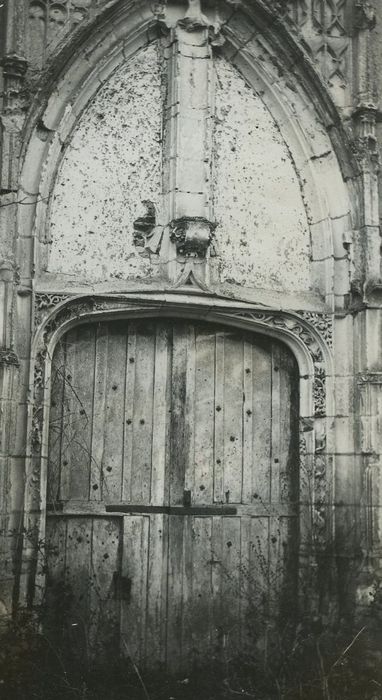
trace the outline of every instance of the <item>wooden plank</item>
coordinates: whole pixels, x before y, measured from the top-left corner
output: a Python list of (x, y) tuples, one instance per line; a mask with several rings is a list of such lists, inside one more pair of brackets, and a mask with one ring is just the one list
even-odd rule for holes
[(258, 518), (252, 517), (250, 525), (250, 539), (248, 544), (249, 554), (249, 565), (248, 592), (250, 603), (247, 611), (248, 619), (246, 632), (247, 644), (260, 654), (266, 655), (268, 642), (269, 613), (270, 597), (269, 544), (270, 534), (268, 517)]
[(71, 467), (70, 463), (72, 446), (72, 439), (75, 435), (76, 425), (73, 416), (77, 402), (70, 385), (72, 380), (71, 367), (76, 346), (77, 334), (76, 328), (64, 336), (65, 337), (63, 341), (65, 345), (65, 359), (62, 378), (64, 386), (63, 393), (62, 427), (61, 448), (60, 496), (61, 499), (66, 500), (71, 497)]
[(226, 333), (225, 337), (224, 376), (225, 381), (224, 394), (224, 435), (223, 439), (224, 449), (224, 498), (226, 503), (240, 503), (242, 491), (242, 443), (243, 419), (242, 415), (243, 403), (243, 345), (236, 333)]
[(293, 357), (284, 349), (280, 354), (280, 466), (280, 502), (289, 502), (298, 499), (298, 478), (299, 466), (298, 433), (299, 428), (298, 421), (298, 373), (296, 364)]
[(295, 518), (298, 512), (297, 504), (282, 504), (274, 507), (267, 504), (259, 504), (243, 505), (239, 504), (229, 505), (222, 504), (193, 506), (160, 506), (127, 504), (122, 502), (114, 504), (106, 504), (89, 500), (85, 501), (69, 501), (63, 504), (59, 503), (48, 504), (51, 508), (49, 512), (49, 517), (75, 516), (91, 516), (95, 514), (105, 517), (112, 513), (120, 515), (131, 514), (159, 514), (176, 515), (182, 517), (187, 517), (191, 515), (196, 515), (200, 517), (208, 517), (218, 515), (229, 515), (265, 517), (276, 517)]
[(295, 622), (297, 617), (299, 589), (298, 562), (299, 546), (299, 518), (289, 518), (280, 517), (279, 522), (280, 536), (282, 576), (280, 580), (279, 609), (281, 614), (281, 618), (286, 626), (288, 621)]
[(168, 324), (158, 323), (156, 330), (154, 373), (152, 451), (151, 460), (152, 466), (150, 503), (154, 505), (159, 505), (164, 504), (165, 498), (166, 442), (167, 434), (169, 399), (169, 386), (170, 382), (169, 371), (169, 363), (170, 359), (169, 346), (169, 333)]
[(198, 423), (195, 401), (196, 367), (196, 345), (195, 330), (194, 326), (189, 326), (187, 331), (186, 372), (185, 416), (184, 437), (186, 447), (185, 462), (184, 490), (190, 494), (190, 501), (192, 504), (195, 500), (195, 463), (196, 459), (195, 440), (195, 430)]
[(107, 371), (105, 393), (105, 414), (102, 420), (104, 432), (104, 454), (102, 475), (103, 481), (102, 493), (105, 501), (109, 502), (121, 499), (122, 491), (122, 475), (124, 432), (125, 382), (126, 357), (127, 349), (126, 328), (125, 324), (115, 323), (108, 326), (108, 342)]
[(105, 512), (132, 513), (132, 514), (145, 513), (161, 513), (171, 515), (176, 515), (185, 517), (191, 515), (208, 516), (217, 514), (236, 515), (240, 506), (227, 506), (223, 504), (204, 506), (158, 506), (117, 503), (115, 504), (107, 504), (105, 507)]
[(65, 579), (66, 555), (67, 521), (63, 519), (53, 518), (47, 518), (46, 529), (46, 577), (45, 598), (46, 610), (47, 614), (45, 622), (45, 630), (50, 639), (57, 639), (59, 642), (63, 633), (66, 620), (66, 603), (64, 595), (64, 588), (63, 584)]
[(224, 332), (217, 332), (215, 339), (215, 395), (214, 408), (215, 414), (214, 437), (214, 502), (221, 503), (225, 502), (224, 489), (224, 371)]
[(253, 642), (251, 633), (252, 627), (250, 620), (252, 612), (252, 593), (253, 585), (252, 578), (256, 575), (251, 566), (251, 524), (252, 518), (244, 515), (241, 519), (241, 540), (240, 563), (240, 648), (243, 653), (248, 654), (251, 650), (253, 646)]
[(281, 409), (280, 402), (285, 399), (281, 397), (280, 390), (280, 376), (281, 350), (279, 344), (272, 343), (272, 396), (271, 400), (272, 412), (271, 422), (272, 426), (272, 433), (271, 442), (272, 446), (271, 457), (271, 471), (270, 475), (271, 495), (271, 504), (277, 504), (280, 500), (280, 459), (282, 458), (280, 454), (281, 444), (281, 431), (283, 426), (281, 424)]
[(280, 518), (270, 518), (269, 523), (269, 605), (270, 629), (274, 629), (276, 620), (280, 605), (280, 597), (285, 575), (283, 553), (283, 545), (285, 522)]
[(253, 433), (255, 428), (253, 418), (253, 404), (254, 400), (253, 393), (253, 343), (245, 339), (243, 343), (243, 389), (244, 393), (243, 418), (243, 470), (241, 503), (251, 503), (253, 499), (253, 471), (256, 466), (253, 457)]
[(133, 468), (131, 486), (131, 498), (134, 503), (145, 503), (150, 502), (152, 459), (153, 412), (154, 369), (155, 349), (155, 325), (151, 322), (146, 321), (137, 324), (135, 366), (135, 379), (133, 429), (133, 443), (132, 462)]
[(128, 595), (121, 603), (121, 633), (123, 654), (139, 665), (144, 664), (145, 660), (146, 614), (148, 567), (148, 550), (149, 516), (126, 516), (124, 520), (123, 535), (123, 549), (121, 571), (122, 578)]
[[(195, 468), (193, 500), (196, 503), (213, 503), (213, 495), (214, 483), (213, 479), (214, 469), (214, 414), (215, 374), (214, 370), (215, 356), (215, 334), (213, 330), (197, 326), (195, 341), (195, 388), (194, 419), (194, 460)], [(188, 418), (186, 414), (186, 423)]]
[(234, 658), (238, 656), (240, 652), (240, 610), (241, 576), (240, 566), (241, 560), (241, 519), (236, 517), (223, 517), (223, 533), (222, 566), (223, 575), (222, 582), (222, 595), (224, 600), (225, 620), (225, 639), (226, 653), (228, 653), (228, 658)]
[(93, 658), (100, 662), (109, 660), (119, 652), (119, 641), (120, 603), (116, 595), (114, 573), (120, 569), (120, 540), (121, 530), (119, 518), (104, 519), (96, 517), (93, 520), (91, 554), (90, 587), (90, 613), (88, 637), (89, 646)]
[(77, 330), (77, 336), (73, 346), (68, 346), (67, 355), (66, 390), (71, 393), (70, 404), (70, 420), (71, 424), (69, 452), (70, 458), (70, 499), (80, 499), (89, 498), (91, 451), (92, 422), (95, 352), (95, 336), (94, 327), (90, 325), (80, 326)]
[(132, 501), (133, 463), (134, 420), (134, 405), (136, 366), (135, 360), (136, 356), (136, 324), (130, 320), (127, 330), (128, 334), (127, 341), (127, 353), (125, 399), (124, 432), (123, 459), (123, 471), (122, 500)]
[(193, 517), (187, 515), (184, 519), (183, 534), (182, 576), (182, 637), (181, 641), (182, 647), (182, 666), (187, 669), (192, 666), (194, 657), (193, 642), (193, 631), (194, 627), (193, 610), (193, 577), (194, 573), (193, 550)]
[[(104, 499), (104, 469), (108, 474), (109, 465), (104, 464), (105, 430), (106, 396), (108, 355), (108, 326), (104, 323), (99, 323), (96, 328), (96, 336), (95, 340), (96, 346), (94, 381), (93, 418), (91, 452), (90, 491), (90, 499), (95, 501)], [(92, 488), (98, 484), (99, 488)]]
[(67, 615), (66, 623), (71, 632), (70, 638), (76, 654), (85, 661), (89, 660), (87, 644), (90, 618), (90, 580), (92, 525), (92, 519), (70, 518), (67, 524), (66, 555), (66, 567), (65, 586), (71, 603)]
[(252, 393), (253, 399), (252, 408), (253, 430), (253, 449), (252, 502), (270, 503), (271, 441), (271, 429), (272, 425), (271, 408), (271, 383), (272, 379), (271, 368), (271, 357), (269, 348), (254, 344), (252, 348), (253, 382), (253, 389)]
[(154, 514), (150, 516), (149, 533), (149, 543), (147, 589), (146, 645), (145, 650), (146, 665), (154, 660), (156, 666), (164, 666), (166, 657), (167, 598), (167, 583), (168, 537), (168, 517), (162, 514)]
[(193, 517), (193, 523), (192, 544), (193, 570), (191, 611), (193, 623), (192, 636), (192, 654), (195, 665), (203, 665), (210, 650), (212, 619), (211, 577), (212, 539), (212, 518), (205, 518)]
[(65, 340), (59, 342), (55, 349), (52, 363), (51, 378), (51, 393), (49, 423), (49, 444), (47, 484), (47, 502), (59, 501), (61, 497), (60, 488), (62, 461), (61, 454), (62, 448), (64, 402), (65, 351)]
[(223, 556), (223, 518), (219, 516), (215, 516), (212, 520), (211, 549), (211, 558), (210, 562), (211, 570), (211, 599), (212, 613), (211, 636), (211, 653), (216, 661), (225, 662), (225, 651), (224, 642), (225, 638), (224, 621), (224, 601), (222, 597)]
[(182, 618), (183, 612), (183, 567), (184, 545), (183, 539), (184, 525), (184, 518), (177, 518), (170, 515), (169, 522), (168, 566), (167, 583), (167, 632), (166, 667), (169, 672), (178, 671), (182, 666), (182, 632), (183, 622)]
[(171, 401), (170, 447), (169, 458), (169, 505), (182, 505), (184, 498), (184, 481), (187, 462), (188, 445), (186, 441), (185, 426), (185, 408), (187, 365), (187, 352), (188, 332), (186, 324), (175, 324), (173, 330)]

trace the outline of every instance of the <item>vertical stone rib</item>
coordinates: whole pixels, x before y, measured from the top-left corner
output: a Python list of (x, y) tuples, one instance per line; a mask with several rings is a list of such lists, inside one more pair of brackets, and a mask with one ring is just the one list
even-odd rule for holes
[(211, 108), (209, 97), (209, 84), (212, 72), (211, 49), (209, 45), (207, 28), (188, 31), (178, 26), (172, 30), (165, 46), (165, 56), (167, 61), (169, 81), (165, 114), (165, 178), (164, 189), (167, 196), (167, 205), (170, 220), (186, 217), (198, 217), (211, 218), (211, 203), (209, 169), (211, 154)]
[(215, 225), (213, 219), (210, 170), (211, 170), (213, 107), (211, 84), (213, 77), (212, 51), (209, 38), (209, 24), (205, 17), (189, 4), (190, 8), (185, 17), (172, 26), (162, 41), (164, 58), (167, 71), (167, 92), (164, 116), (164, 179), (163, 183), (164, 203), (169, 223), (169, 247), (165, 254), (169, 262), (168, 275), (175, 280), (186, 269), (191, 269), (189, 258), (198, 259), (201, 278), (205, 275), (205, 261)]

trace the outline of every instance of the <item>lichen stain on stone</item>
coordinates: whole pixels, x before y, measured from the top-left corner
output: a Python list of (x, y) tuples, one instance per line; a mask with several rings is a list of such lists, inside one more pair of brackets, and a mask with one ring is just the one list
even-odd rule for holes
[(286, 145), (271, 115), (260, 98), (245, 82), (236, 69), (223, 58), (217, 58), (215, 62), (216, 72), (216, 121), (214, 139), (214, 201), (215, 219), (218, 223), (216, 235), (220, 260), (220, 279), (226, 282), (289, 291), (308, 290), (311, 286), (309, 263), (309, 227), (297, 176)]
[(141, 257), (133, 243), (134, 221), (145, 212), (142, 199), (157, 203), (161, 189), (161, 131), (162, 127), (161, 82), (158, 48), (155, 44), (142, 50), (130, 61), (119, 68), (99, 91), (82, 116), (74, 132), (61, 164), (52, 197), (49, 235), (51, 246), (48, 271), (54, 273), (69, 273), (90, 281), (99, 281), (115, 278), (144, 277), (152, 274), (152, 266), (149, 259)]

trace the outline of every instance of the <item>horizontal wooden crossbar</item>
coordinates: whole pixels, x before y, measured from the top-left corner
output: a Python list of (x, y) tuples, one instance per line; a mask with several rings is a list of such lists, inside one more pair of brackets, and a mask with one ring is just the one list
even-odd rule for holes
[(172, 516), (196, 516), (200, 517), (225, 516), (269, 517), (273, 518), (284, 517), (298, 517), (298, 507), (294, 504), (268, 504), (264, 503), (248, 504), (222, 504), (176, 505), (172, 506), (123, 503), (107, 504), (103, 502), (89, 501), (70, 501), (48, 504), (47, 511), (48, 516), (82, 517), (140, 515), (160, 514)]

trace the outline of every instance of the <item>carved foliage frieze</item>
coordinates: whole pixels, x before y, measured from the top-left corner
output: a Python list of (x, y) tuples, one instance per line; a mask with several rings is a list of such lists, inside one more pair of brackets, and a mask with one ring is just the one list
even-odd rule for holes
[(61, 302), (68, 298), (68, 295), (63, 293), (52, 293), (47, 292), (43, 293), (35, 293), (34, 314), (35, 327), (37, 327), (43, 322), (47, 315), (49, 311), (55, 307)]
[(329, 348), (333, 348), (333, 316), (330, 314), (308, 311), (299, 311), (298, 314), (311, 324), (324, 340)]

